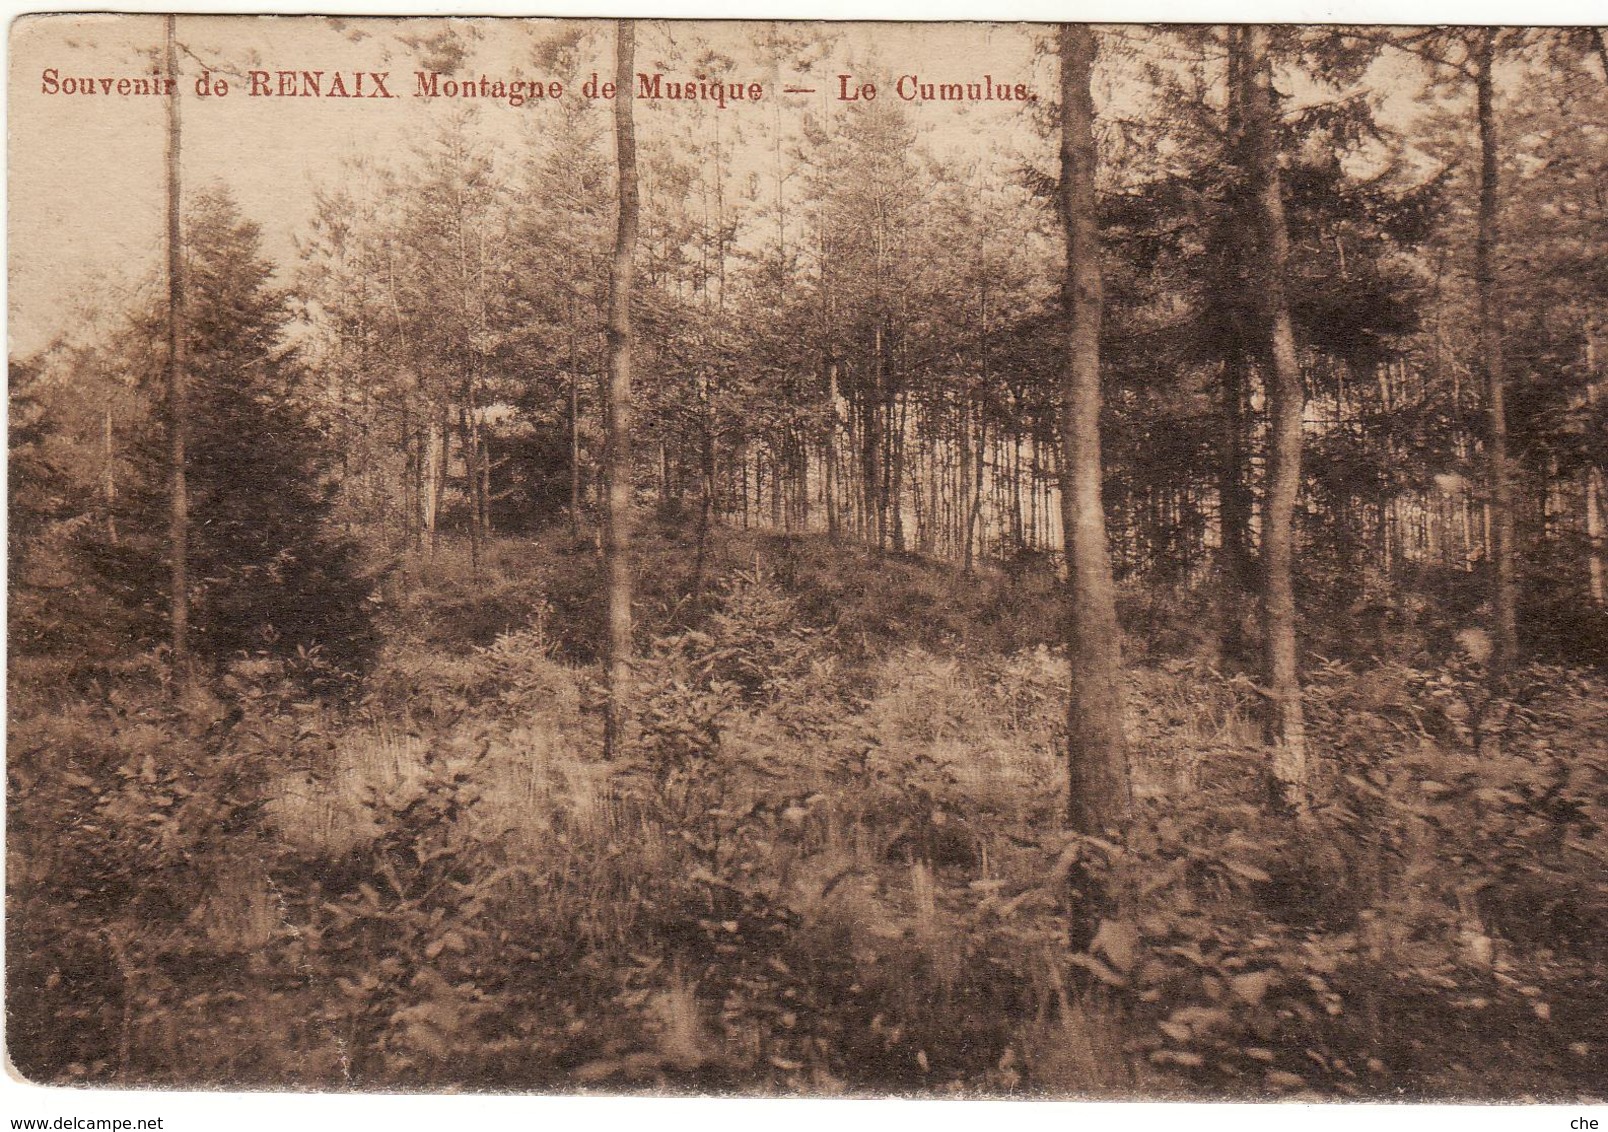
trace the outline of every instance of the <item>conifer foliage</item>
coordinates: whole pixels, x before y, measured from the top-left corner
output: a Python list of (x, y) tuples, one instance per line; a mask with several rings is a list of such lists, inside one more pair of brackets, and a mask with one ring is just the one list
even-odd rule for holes
[[(272, 265), (260, 254), (258, 227), (241, 216), (231, 197), (213, 190), (193, 200), (186, 219), (187, 367), (189, 430), (187, 469), (191, 526), (189, 557), (194, 653), (213, 664), (243, 653), (285, 656), (317, 649), (339, 668), (359, 668), (374, 648), (369, 613), (373, 580), (363, 569), (355, 543), (327, 529), (334, 489), (329, 476), (332, 454), (300, 396), (304, 374), (296, 349), (285, 334), (291, 315), (286, 293), (274, 286)], [(168, 545), (164, 539), (168, 484), (163, 465), (167, 423), (151, 415), (135, 448), (135, 486), (124, 497), (128, 512), (117, 524), (129, 534), (117, 547), (103, 542), (90, 548), (104, 578), (144, 606), (153, 642), (159, 638), (161, 609), (152, 607)], [(152, 344), (139, 359), (140, 377), (155, 392), (161, 380), (162, 349)], [(135, 334), (155, 344), (161, 311)]]

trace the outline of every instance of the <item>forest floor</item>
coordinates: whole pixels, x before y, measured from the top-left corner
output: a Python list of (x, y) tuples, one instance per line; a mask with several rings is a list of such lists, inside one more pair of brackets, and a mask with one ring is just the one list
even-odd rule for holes
[(493, 542), (475, 572), (458, 544), (400, 570), (386, 582), (387, 646), (360, 689), (339, 705), (304, 693), (320, 658), (240, 660), (211, 690), (165, 695), (152, 657), (76, 668), (62, 659), (13, 657), (9, 759), (8, 1042), (16, 1065), (36, 1080), (271, 1087), (1068, 1095), (1217, 1098), (1603, 1099), (1608, 1058), (1608, 686), (1599, 673), (1533, 665), (1492, 695), (1473, 661), (1400, 648), (1389, 656), (1310, 661), (1305, 679), (1320, 803), (1301, 819), (1266, 811), (1254, 684), (1203, 649), (1205, 607), (1189, 597), (1126, 608), (1132, 656), (1127, 677), (1136, 820), (1118, 841), (1064, 832), (1064, 662), (1054, 646), (1054, 590), (1041, 568), (979, 574), (810, 539), (722, 531), (700, 563), (687, 529), (653, 525), (642, 541), (637, 733), (620, 759), (602, 761), (595, 660), (598, 569), (587, 544), (561, 536)]

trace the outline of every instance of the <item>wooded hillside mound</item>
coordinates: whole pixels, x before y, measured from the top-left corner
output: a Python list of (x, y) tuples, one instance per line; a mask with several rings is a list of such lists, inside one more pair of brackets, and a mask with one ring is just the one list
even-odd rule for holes
[[(723, 532), (710, 539), (699, 580), (687, 529), (644, 522), (638, 707), (625, 756), (602, 762), (595, 665), (596, 552), (562, 533), (494, 543), (473, 585), (459, 545), (390, 573), (380, 611), (386, 638), (373, 671), (340, 702), (305, 692), (318, 656), (237, 658), (216, 688), (174, 703), (151, 656), (45, 681), (25, 657), (12, 659), (8, 1043), (17, 1066), (34, 1080), (362, 1088), (662, 1089), (785, 1092), (1600, 1099), (1608, 966), (1603, 846), (1608, 687), (1589, 671), (1531, 665), (1497, 698), (1466, 654), (1313, 662), (1306, 691), (1323, 802), (1300, 819), (1264, 806), (1254, 682), (1183, 646), (1185, 628), (1129, 619), (1133, 639), (1160, 641), (1126, 676), (1137, 819), (1121, 845), (1064, 831), (1063, 660), (1053, 646), (1054, 606), (1034, 574), (961, 571), (806, 538)], [(1115, 902), (1079, 939), (1089, 898)]]

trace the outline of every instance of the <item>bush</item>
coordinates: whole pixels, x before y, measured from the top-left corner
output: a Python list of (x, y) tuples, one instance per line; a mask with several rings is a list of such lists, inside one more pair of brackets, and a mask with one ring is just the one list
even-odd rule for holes
[[(10, 833), (30, 853), (10, 870), (8, 909), (22, 961), (8, 965), (8, 1020), (14, 1028), (10, 1047), (18, 1068), (36, 1080), (150, 1080), (145, 1019), (177, 1008), (219, 964), (233, 964), (265, 943), (273, 921), (260, 882), (273, 852), (260, 833), (268, 760), (304, 748), (310, 736), (296, 733), (278, 714), (261, 714), (249, 703), (231, 711), (202, 692), (178, 707), (158, 685), (115, 688), (101, 703), (82, 703), (66, 714), (19, 697), (11, 733)], [(106, 1003), (121, 1005), (121, 1023), (107, 1023)], [(191, 1033), (184, 1040), (205, 1043), (205, 1033)], [(163, 1068), (182, 1073), (178, 1059)]]

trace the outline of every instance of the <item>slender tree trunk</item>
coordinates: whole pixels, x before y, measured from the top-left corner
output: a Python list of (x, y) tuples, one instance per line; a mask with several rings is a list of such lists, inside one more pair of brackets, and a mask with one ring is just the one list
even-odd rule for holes
[(987, 416), (979, 410), (976, 447), (973, 456), (971, 504), (966, 521), (964, 572), (969, 575), (974, 571), (976, 559), (979, 554), (986, 554), (985, 533), (982, 528), (982, 510), (985, 498), (986, 483), (985, 479), (988, 447)]
[[(414, 423), (412, 412), (415, 379), (403, 393), (401, 401), (400, 436), (404, 457), (402, 498), (403, 516), (403, 546), (412, 540), (415, 552), (423, 550), (424, 534), (422, 525), (424, 457), (421, 435)], [(393, 246), (388, 241), (386, 249), (387, 296), (395, 325), (395, 332), (403, 356), (411, 358), (406, 327), (397, 292)]]
[(1605, 526), (1602, 501), (1604, 476), (1600, 468), (1589, 466), (1584, 470), (1585, 484), (1585, 527), (1588, 543), (1588, 561), (1589, 593), (1594, 604), (1601, 606), (1608, 604), (1608, 570), (1605, 566), (1604, 544), (1605, 540)]
[(742, 529), (746, 530), (750, 529), (750, 497), (749, 493), (750, 449), (747, 440), (742, 440), (737, 447), (736, 460), (739, 470), (739, 479), (737, 485), (741, 510), (741, 519)]
[(889, 514), (891, 544), (895, 552), (902, 554), (906, 551), (903, 512), (906, 417), (909, 400), (901, 395), (890, 394), (886, 412), (890, 434), (887, 445), (888, 474), (885, 478), (885, 499)]
[(433, 559), (439, 547), (440, 521), (446, 487), (450, 430), (450, 405), (444, 401), (439, 407), (439, 418), (430, 420), (427, 435), (427, 453), (429, 480), (425, 519), (429, 537), (429, 552)]
[(581, 484), (579, 419), (579, 380), (577, 352), (576, 320), (578, 316), (576, 301), (572, 295), (569, 303), (570, 325), (568, 341), (569, 399), (569, 451), (571, 463), (570, 472), (570, 525), (572, 538), (578, 539), (580, 534)]
[(972, 549), (970, 526), (970, 501), (972, 448), (970, 418), (970, 392), (964, 394), (959, 408), (956, 432), (957, 460), (958, 468), (956, 486), (955, 527), (954, 536), (956, 545), (959, 550), (963, 573), (970, 573)]
[[(1223, 588), (1223, 647), (1228, 656), (1244, 659), (1252, 653), (1245, 628), (1248, 597), (1255, 589), (1250, 533), (1253, 504), (1249, 484), (1247, 422), (1248, 359), (1243, 348), (1233, 349), (1224, 361), (1222, 386), (1223, 430), (1218, 472), (1220, 556)], [(1244, 161), (1245, 88), (1243, 38), (1247, 29), (1229, 26), (1227, 142), (1236, 161)], [(1246, 253), (1252, 237), (1245, 230), (1243, 215), (1230, 217), (1228, 240), (1233, 263), (1232, 285), (1243, 287), (1247, 281)]]
[(472, 381), (465, 381), (465, 401), (459, 404), (459, 438), (460, 454), (464, 465), (466, 495), (469, 506), (471, 563), (471, 577), (478, 580), (480, 574), (482, 518), (478, 480), (478, 440), (473, 422), (474, 398)]
[(421, 415), (417, 442), (420, 452), (420, 481), (418, 486), (420, 503), (421, 541), (433, 559), (436, 546), (437, 482), (438, 450), (436, 435), (435, 406), (427, 405)]
[(884, 332), (880, 314), (874, 330), (874, 389), (867, 401), (867, 426), (865, 435), (870, 446), (867, 453), (867, 511), (878, 550), (885, 550), (888, 544), (887, 509), (887, 433), (892, 430), (884, 412), (879, 420), (879, 412), (885, 405), (886, 372)]
[(1038, 490), (1040, 458), (1037, 431), (1030, 433), (1027, 485), (1028, 498), (1026, 536), (1026, 550), (1035, 550), (1039, 543), (1039, 494)]
[(411, 413), (404, 396), (400, 420), (400, 438), (404, 454), (402, 494), (403, 522), (403, 545), (405, 549), (411, 541), (418, 548), (418, 529), (419, 507), (417, 493), (420, 460)]
[(482, 528), (483, 536), (489, 539), (495, 532), (492, 509), (493, 488), (492, 481), (493, 460), (490, 436), (483, 425), (476, 425), (480, 462), (479, 486)]
[(170, 579), (170, 638), (173, 668), (182, 685), (188, 678), (190, 664), (188, 570), (189, 507), (187, 489), (188, 414), (186, 380), (185, 286), (182, 235), (181, 140), (181, 99), (178, 89), (178, 66), (175, 15), (168, 14), (165, 27), (165, 69), (174, 87), (167, 100), (167, 275), (169, 307), (167, 325), (170, 506), (169, 525)]
[(617, 20), (615, 125), (618, 177), (618, 220), (610, 277), (608, 341), (608, 382), (605, 401), (604, 440), (605, 505), (603, 532), (603, 553), (607, 585), (606, 703), (604, 757), (613, 757), (623, 742), (627, 717), (632, 649), (631, 574), (631, 459), (630, 438), (632, 342), (630, 308), (639, 208), (633, 111), (634, 21)]
[(943, 478), (939, 432), (941, 417), (935, 412), (923, 414), (922, 421), (928, 439), (925, 445), (926, 458), (925, 465), (925, 524), (920, 526), (920, 553), (928, 559), (935, 557), (938, 551), (941, 528), (941, 490)]
[(771, 474), (770, 493), (770, 525), (773, 532), (783, 530), (783, 462), (779, 448), (775, 443), (768, 443), (765, 448)]
[[(1585, 482), (1584, 501), (1588, 559), (1589, 593), (1594, 603), (1599, 606), (1608, 604), (1608, 570), (1605, 566), (1604, 540), (1605, 532), (1602, 498), (1604, 487), (1603, 469), (1594, 463), (1588, 463), (1583, 472)], [(1585, 356), (1588, 405), (1594, 408), (1599, 403), (1600, 394), (1597, 373), (1595, 328), (1588, 324), (1586, 329)], [(1608, 70), (1608, 59), (1604, 67)]]
[(1518, 650), (1513, 506), (1510, 470), (1508, 466), (1504, 366), (1496, 291), (1496, 251), (1499, 240), (1499, 162), (1492, 73), (1496, 28), (1481, 29), (1475, 51), (1477, 116), (1480, 147), (1479, 198), (1474, 270), (1477, 302), (1477, 331), (1488, 413), (1487, 475), (1492, 509), (1491, 556), (1495, 647), (1491, 665), (1492, 676), (1499, 676), (1517, 660)]
[[(1021, 457), (1022, 439), (1019, 432), (1012, 432), (1009, 439), (1011, 472), (1008, 493), (1012, 546), (1012, 552), (1018, 552), (1025, 548), (1025, 538), (1026, 534), (1022, 504), (1022, 462)], [(1016, 417), (1020, 419), (1020, 405), (1018, 404)]]
[(825, 361), (827, 384), (827, 411), (825, 435), (824, 474), (824, 499), (827, 515), (827, 526), (829, 537), (835, 539), (840, 536), (841, 522), (838, 500), (837, 469), (838, 457), (838, 363), (834, 357), (828, 356)]
[(103, 411), (103, 501), (105, 509), (107, 536), (110, 544), (116, 546), (119, 541), (115, 512), (117, 495), (116, 490), (114, 433), (112, 411), (109, 404)]
[(800, 426), (795, 437), (798, 502), (798, 529), (806, 533), (810, 530), (812, 497), (810, 487), (811, 454), (806, 431)]
[(1271, 768), (1274, 792), (1284, 803), (1300, 806), (1306, 801), (1309, 779), (1302, 700), (1298, 674), (1295, 601), (1293, 587), (1294, 517), (1301, 479), (1303, 391), (1286, 290), (1289, 250), (1278, 158), (1267, 29), (1257, 25), (1243, 34), (1246, 55), (1241, 67), (1249, 85), (1246, 116), (1247, 152), (1260, 260), (1265, 266), (1258, 284), (1267, 367), (1267, 391), (1270, 431), (1262, 558), (1264, 659), (1269, 696), (1266, 736), (1273, 749)]
[(1097, 45), (1089, 25), (1063, 25), (1060, 32), (1062, 119), (1060, 150), (1060, 208), (1068, 258), (1063, 294), (1066, 355), (1061, 417), (1063, 522), (1069, 585), (1066, 632), (1071, 671), (1067, 734), (1069, 795), (1067, 820), (1077, 831), (1094, 834), (1123, 825), (1131, 806), (1131, 790), (1124, 732), (1120, 640), (1102, 497), (1100, 332), (1103, 309), (1095, 187), (1095, 154), (1090, 74)]
[(1246, 442), (1246, 375), (1244, 358), (1235, 357), (1227, 360), (1224, 365), (1222, 454), (1219, 462), (1219, 529), (1221, 548), (1221, 566), (1225, 591), (1227, 643), (1231, 651), (1242, 651), (1242, 614), (1246, 596), (1253, 591), (1255, 584), (1250, 532), (1253, 503), (1247, 478), (1250, 447)]
[(714, 412), (710, 377), (701, 373), (696, 380), (699, 403), (700, 475), (700, 503), (695, 562), (691, 591), (693, 609), (701, 606), (708, 546), (712, 525), (717, 487), (717, 475), (714, 427)]

